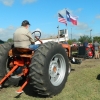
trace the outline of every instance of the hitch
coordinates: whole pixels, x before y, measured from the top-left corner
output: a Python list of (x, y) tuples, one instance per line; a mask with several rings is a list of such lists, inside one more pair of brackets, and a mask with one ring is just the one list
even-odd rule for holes
[(0, 87), (2, 87), (2, 83), (15, 71), (18, 67), (18, 65), (16, 65), (11, 69), (13, 70), (11, 70), (5, 75), (3, 79), (0, 80)]

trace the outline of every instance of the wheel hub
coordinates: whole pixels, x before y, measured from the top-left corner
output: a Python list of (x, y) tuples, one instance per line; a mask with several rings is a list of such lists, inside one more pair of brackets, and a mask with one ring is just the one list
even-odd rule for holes
[(49, 67), (49, 72), (50, 80), (52, 84), (52, 85), (57, 86), (61, 84), (65, 76), (66, 70), (66, 63), (64, 58), (61, 54), (57, 54), (53, 56), (50, 62)]
[(53, 71), (55, 74), (57, 70), (56, 66), (54, 66)]
[(55, 78), (57, 74), (58, 70), (58, 66), (57, 62), (52, 61), (50, 64), (49, 72), (50, 76)]

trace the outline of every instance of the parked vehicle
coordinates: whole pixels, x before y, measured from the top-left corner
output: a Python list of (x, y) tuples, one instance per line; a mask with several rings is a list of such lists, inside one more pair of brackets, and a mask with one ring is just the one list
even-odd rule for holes
[(90, 59), (94, 57), (94, 48), (92, 44), (88, 44), (88, 46), (87, 47), (83, 46), (79, 46), (77, 50), (78, 50), (77, 56), (80, 57), (82, 57)]

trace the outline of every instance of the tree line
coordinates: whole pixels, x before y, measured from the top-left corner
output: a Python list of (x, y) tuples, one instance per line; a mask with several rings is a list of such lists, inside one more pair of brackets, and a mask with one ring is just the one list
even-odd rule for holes
[[(87, 42), (91, 43), (95, 41), (98, 41), (96, 42), (100, 43), (100, 36), (98, 36), (92, 37), (94, 38), (87, 36), (89, 35), (83, 35), (85, 36), (80, 36), (79, 39), (71, 39), (73, 40), (69, 39), (68, 42), (67, 40), (68, 44), (72, 44), (74, 42), (79, 42), (83, 43), (85, 41), (89, 41)], [(6, 42), (13, 42), (13, 40), (14, 39), (10, 38), (6, 41), (0, 40), (1, 43)]]
[(98, 36), (92, 37), (94, 38), (87, 36), (89, 35), (83, 35), (85, 36), (80, 36), (79, 39), (72, 39), (72, 40), (70, 39), (68, 40), (68, 44), (72, 44), (74, 42), (79, 42), (83, 43), (84, 41), (88, 41), (88, 43), (93, 43), (94, 41), (98, 41), (96, 42), (100, 43), (100, 36)]

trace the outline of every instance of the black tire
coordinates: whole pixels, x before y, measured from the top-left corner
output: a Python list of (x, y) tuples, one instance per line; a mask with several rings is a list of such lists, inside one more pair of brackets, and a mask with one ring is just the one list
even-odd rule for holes
[(71, 73), (71, 63), (69, 63), (68, 75)]
[[(14, 46), (13, 47), (13, 42), (6, 42), (8, 43), (1, 44), (0, 47), (0, 79), (2, 79), (7, 73), (7, 62), (9, 58), (8, 59), (8, 54), (9, 50), (13, 48)], [(9, 79), (5, 81), (3, 85), (5, 86), (14, 85), (18, 85), (18, 84), (20, 80), (20, 78), (17, 78), (9, 77)]]
[(1, 44), (0, 47), (0, 77), (2, 78), (6, 73), (6, 62), (8, 57), (8, 53), (11, 48), (12, 48), (13, 44), (12, 42), (8, 42), (8, 43)]
[[(56, 95), (61, 92), (64, 87), (67, 80), (68, 74), (69, 65), (68, 58), (65, 51), (60, 44), (53, 42), (49, 42), (45, 43), (39, 47), (37, 51), (35, 53), (32, 59), (30, 66), (29, 65), (30, 70), (29, 75), (30, 79), (30, 83), (33, 87), (33, 91), (35, 91), (38, 95), (42, 96), (49, 97)], [(56, 71), (54, 70), (55, 66), (54, 64), (53, 66), (53, 62), (57, 62), (57, 63), (59, 62), (61, 64), (60, 60), (62, 59), (64, 59), (61, 61), (65, 64), (60, 65), (58, 69), (61, 69), (60, 72), (56, 69)], [(53, 83), (54, 80), (52, 80), (56, 77), (58, 79), (60, 78), (58, 78), (61, 74), (62, 76), (60, 77), (62, 77), (57, 84), (56, 81)], [(62, 71), (64, 70), (64, 72), (63, 73), (59, 73), (62, 72)], [(51, 65), (52, 67), (52, 71), (51, 70)], [(65, 69), (65, 70), (63, 69), (64, 67)], [(58, 72), (57, 73), (57, 74), (54, 73)], [(61, 59), (60, 58), (61, 55)], [(51, 75), (51, 71), (52, 73)], [(57, 57), (59, 58), (56, 58)], [(54, 75), (56, 76), (53, 76)]]

